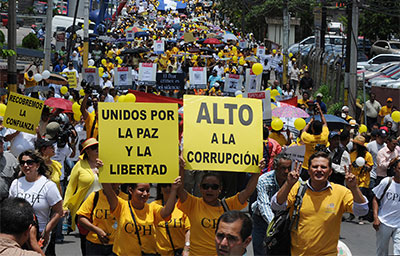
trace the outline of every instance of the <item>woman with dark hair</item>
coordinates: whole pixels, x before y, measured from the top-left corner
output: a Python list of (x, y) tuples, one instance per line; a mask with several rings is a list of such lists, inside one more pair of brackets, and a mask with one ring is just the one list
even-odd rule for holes
[(114, 241), (113, 252), (118, 255), (157, 255), (156, 242), (154, 238), (154, 228), (160, 221), (170, 221), (171, 214), (174, 209), (176, 196), (178, 187), (181, 186), (181, 179), (179, 176), (172, 185), (170, 195), (164, 206), (156, 204), (148, 204), (147, 201), (150, 195), (150, 183), (136, 183), (128, 185), (129, 199), (128, 201), (118, 198), (110, 184), (103, 183), (104, 190), (103, 191), (106, 196), (110, 206), (110, 211), (116, 218), (118, 223), (117, 232)]
[(51, 159), (55, 154), (54, 141), (46, 139), (40, 139), (36, 141), (35, 145), (36, 149), (44, 161), (49, 170), (49, 179), (53, 181), (57, 186), (61, 194), (60, 178), (62, 174), (61, 170), (62, 168), (62, 164), (57, 161)]
[[(9, 192), (9, 197), (18, 197), (26, 199), (32, 206), (36, 216), (39, 230), (32, 231), (29, 239), (29, 243), (33, 250), (43, 254), (40, 247), (38, 245), (38, 240), (42, 239), (43, 242), (41, 248), (45, 247), (49, 241), (51, 231), (52, 231), (63, 214), (62, 207), (62, 198), (56, 184), (52, 181), (48, 179), (49, 170), (41, 156), (33, 151), (23, 151), (18, 158), (21, 170), (21, 177), (12, 182)], [(36, 232), (40, 236), (36, 237)]]
[[(351, 171), (357, 178), (357, 182), (359, 187), (361, 191), (364, 196), (371, 199), (369, 186), (370, 182), (370, 172), (374, 164), (372, 156), (368, 151), (365, 142), (366, 141), (364, 137), (359, 135), (352, 140), (353, 144), (353, 149), (350, 154), (350, 158), (352, 165)], [(359, 217), (359, 224), (363, 224), (362, 217)], [(354, 216), (349, 217), (354, 219)], [(373, 200), (369, 200), (370, 202)]]
[[(190, 194), (181, 187), (178, 191), (179, 200), (177, 205), (180, 210), (189, 217), (192, 233), (191, 231), (190, 244), (190, 255), (216, 255), (215, 242), (215, 232), (217, 220), (225, 211), (234, 210), (240, 210), (246, 207), (247, 201), (254, 191), (256, 187), (259, 175), (259, 173), (253, 173), (245, 188), (245, 189), (233, 196), (221, 201), (219, 197), (222, 190), (222, 184), (220, 175), (214, 172), (209, 172), (204, 175), (200, 183), (200, 189), (201, 197), (196, 197)], [(260, 171), (265, 168), (265, 159), (263, 158), (259, 165)], [(184, 162), (181, 158), (180, 169), (180, 173), (184, 173)]]
[[(175, 207), (171, 215), (171, 219), (168, 221), (162, 221), (155, 225), (155, 234), (157, 250), (157, 253), (161, 255), (177, 255), (174, 253), (179, 253), (185, 255), (189, 255), (190, 241), (190, 223), (188, 217), (180, 210), (175, 206)], [(171, 193), (171, 184), (167, 184), (157, 184), (157, 193), (156, 200), (151, 203), (163, 206), (165, 205), (169, 198)], [(175, 203), (177, 202), (177, 198), (175, 196)]]
[[(83, 202), (92, 192), (98, 191), (102, 188), (98, 179), (99, 167), (101, 167), (101, 162), (98, 158), (98, 141), (94, 138), (89, 138), (82, 143), (81, 156), (83, 153), (83, 159), (77, 162), (71, 172), (69, 183), (66, 189), (63, 208), (69, 210), (72, 220), (71, 228), (75, 231), (76, 219), (76, 213)], [(86, 256), (86, 240), (87, 230), (83, 229), (78, 226), (80, 233), (82, 254)]]

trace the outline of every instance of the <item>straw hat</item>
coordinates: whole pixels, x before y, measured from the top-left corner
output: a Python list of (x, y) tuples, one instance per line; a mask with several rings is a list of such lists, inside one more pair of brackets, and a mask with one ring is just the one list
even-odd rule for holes
[(361, 136), (362, 135), (357, 135), (352, 141), (352, 142), (364, 147), (365, 147), (365, 137)]
[(98, 143), (98, 141), (94, 138), (90, 138), (86, 140), (82, 143), (82, 147), (83, 147), (81, 151), (81, 154), (83, 154), (86, 148), (91, 147), (89, 146), (97, 145)]

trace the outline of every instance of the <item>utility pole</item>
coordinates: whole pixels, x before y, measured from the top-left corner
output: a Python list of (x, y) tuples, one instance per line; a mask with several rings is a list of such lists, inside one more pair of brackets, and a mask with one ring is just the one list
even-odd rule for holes
[(283, 40), (282, 44), (283, 48), (283, 84), (287, 84), (288, 64), (288, 55), (289, 39), (290, 19), (289, 13), (288, 10), (288, 0), (284, 0), (283, 17)]
[(48, 0), (47, 3), (46, 19), (45, 46), (44, 51), (45, 57), (43, 66), (43, 70), (50, 70), (51, 56), (51, 43), (53, 31), (52, 32), (52, 27), (53, 7), (53, 0)]
[(349, 101), (350, 115), (355, 116), (357, 92), (357, 51), (358, 31), (359, 9), (358, 4), (358, 0), (353, 0), (352, 7), (352, 20), (351, 24), (352, 24), (351, 36), (346, 39), (350, 41), (351, 50), (350, 59), (349, 87), (349, 98), (348, 96)]
[[(8, 49), (10, 50), (14, 50), (16, 53), (16, 17), (16, 1), (8, 1)], [(17, 90), (17, 56), (16, 54), (8, 57), (8, 74), (7, 79), (8, 87), (10, 92), (16, 92)]]
[(348, 101), (350, 74), (350, 70), (351, 50), (351, 43), (352, 27), (353, 29), (352, 22), (352, 4), (349, 2), (346, 7), (347, 15), (347, 24), (346, 45), (346, 51), (345, 66), (344, 87), (344, 103), (345, 105), (349, 105), (349, 99)]
[(323, 51), (325, 51), (325, 36), (327, 28), (327, 24), (326, 20), (327, 16), (327, 9), (325, 4), (324, 1), (320, 1), (322, 2), (322, 10), (321, 8), (322, 14), (321, 27), (320, 36), (321, 34), (320, 42), (320, 46)]
[(83, 58), (83, 67), (86, 68), (88, 67), (88, 63), (89, 45), (89, 0), (84, 0), (84, 23), (84, 33)]

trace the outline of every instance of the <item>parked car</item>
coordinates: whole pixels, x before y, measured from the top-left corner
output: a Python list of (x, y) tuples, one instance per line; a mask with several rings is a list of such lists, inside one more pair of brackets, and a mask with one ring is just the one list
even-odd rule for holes
[[(291, 53), (296, 54), (297, 52), (301, 52), (303, 48), (309, 45), (315, 45), (315, 36), (310, 36), (302, 40), (298, 43), (293, 44), (288, 48), (288, 52)], [(346, 43), (346, 39), (344, 36), (330, 35), (326, 35), (325, 38), (325, 44), (328, 45), (345, 45)]]
[[(2, 13), (0, 14), (2, 25), (5, 26), (7, 29), (8, 27), (8, 14), (4, 13)], [(17, 17), (17, 22), (16, 20), (17, 25), (17, 29), (24, 26), (24, 20), (21, 18)]]
[(327, 30), (328, 34), (333, 35), (337, 35), (342, 36), (344, 31), (344, 27), (342, 23), (340, 22), (329, 22), (327, 25)]
[(396, 82), (400, 82), (400, 72), (398, 72), (389, 77), (376, 80), (372, 83), (371, 82), (371, 86), (387, 87), (388, 85), (393, 83)]
[(395, 41), (379, 40), (372, 45), (371, 50), (371, 55), (374, 56), (380, 54), (400, 54), (400, 42)]
[(367, 82), (367, 87), (370, 87), (376, 84), (377, 82), (382, 81), (391, 81), (389, 80), (394, 79), (399, 75), (400, 70), (400, 66), (396, 66), (395, 68), (385, 74), (383, 74), (371, 79)]
[(366, 81), (377, 76), (382, 72), (392, 67), (399, 63), (384, 63), (379, 65), (370, 67), (368, 69), (358, 70), (357, 73), (357, 79), (358, 81), (362, 81), (363, 79), (363, 73), (364, 73)]
[(363, 62), (357, 62), (357, 69), (365, 69), (372, 66), (378, 66), (379, 64), (391, 62), (400, 62), (400, 54), (380, 54), (367, 61)]

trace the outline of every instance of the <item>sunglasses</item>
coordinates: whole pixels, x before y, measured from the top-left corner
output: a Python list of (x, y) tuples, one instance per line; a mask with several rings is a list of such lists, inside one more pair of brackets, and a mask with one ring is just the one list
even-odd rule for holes
[(169, 187), (172, 185), (167, 183), (163, 183), (158, 185), (160, 185), (160, 187), (164, 188)]
[(211, 184), (203, 183), (205, 184), (201, 184), (201, 188), (205, 190), (208, 190), (210, 188), (213, 190), (218, 190), (220, 186), (221, 185), (215, 184)]
[(37, 163), (33, 160), (25, 160), (27, 161), (21, 160), (20, 163), (21, 166), (24, 166), (26, 164), (29, 166), (34, 165), (32, 164)]

